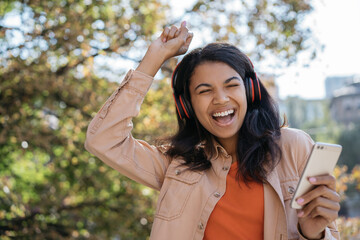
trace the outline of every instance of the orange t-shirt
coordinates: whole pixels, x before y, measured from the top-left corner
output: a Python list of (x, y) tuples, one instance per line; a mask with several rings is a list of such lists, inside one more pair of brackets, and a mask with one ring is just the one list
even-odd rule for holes
[(237, 162), (234, 162), (231, 166), (226, 181), (226, 191), (223, 197), (218, 202), (210, 216), (206, 227), (203, 240), (217, 240), (221, 239), (232, 240), (244, 240), (253, 239), (251, 240), (263, 239), (264, 213), (264, 199), (263, 184), (254, 182), (248, 183), (248, 187), (242, 180), (240, 183), (236, 180)]

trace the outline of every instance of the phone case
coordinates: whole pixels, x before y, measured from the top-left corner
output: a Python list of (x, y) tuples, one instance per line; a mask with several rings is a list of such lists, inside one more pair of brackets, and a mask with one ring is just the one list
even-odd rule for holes
[(314, 187), (308, 180), (309, 177), (328, 174), (332, 174), (339, 157), (342, 150), (342, 146), (341, 145), (325, 143), (317, 142), (313, 147), (312, 151), (309, 157), (301, 177), (297, 187), (294, 195), (291, 201), (291, 207), (296, 209), (300, 209), (303, 207), (296, 203), (297, 198), (303, 195), (314, 188)]

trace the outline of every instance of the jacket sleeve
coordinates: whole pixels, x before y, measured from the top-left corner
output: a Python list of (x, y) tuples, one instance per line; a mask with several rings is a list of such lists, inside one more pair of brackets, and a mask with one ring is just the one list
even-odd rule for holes
[[(297, 153), (297, 158), (302, 161), (300, 161), (298, 166), (300, 174), (301, 175), (305, 167), (307, 159), (310, 154), (312, 147), (314, 144), (314, 142), (308, 134), (304, 132), (301, 132), (304, 134), (299, 134), (298, 137), (299, 145), (301, 141), (304, 145), (308, 146), (307, 147), (306, 153), (307, 151), (305, 159), (302, 152), (303, 151)], [(324, 240), (338, 240), (340, 239), (340, 235), (337, 228), (335, 220), (327, 226), (324, 231)], [(305, 240), (309, 240), (303, 236), (298, 225), (298, 230), (300, 238), (300, 239)]]
[[(332, 223), (328, 225), (329, 226), (325, 228), (324, 233), (324, 238), (320, 239), (323, 240), (340, 240), (340, 234), (338, 230), (337, 229), (336, 224), (337, 223), (333, 222)], [(299, 226), (298, 227), (299, 235), (301, 240), (309, 240), (306, 238), (300, 233)]]
[(91, 153), (95, 155), (105, 163), (122, 174), (140, 183), (157, 190), (161, 188), (165, 173), (169, 163), (169, 159), (157, 148), (143, 141), (134, 139), (131, 133), (133, 127), (132, 118), (138, 115), (140, 108), (145, 96), (151, 85), (153, 78), (141, 72), (130, 70), (120, 85), (116, 90), (108, 99), (96, 115), (88, 126), (85, 144), (85, 148)]

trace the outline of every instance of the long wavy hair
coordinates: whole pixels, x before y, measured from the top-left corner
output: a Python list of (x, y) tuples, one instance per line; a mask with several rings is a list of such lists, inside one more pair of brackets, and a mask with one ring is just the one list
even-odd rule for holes
[[(277, 105), (260, 81), (261, 100), (260, 104), (248, 106), (243, 124), (239, 131), (236, 150), (237, 152), (238, 170), (237, 175), (239, 181), (241, 177), (246, 182), (250, 181), (265, 182), (267, 174), (274, 169), (281, 157), (281, 150), (276, 142), (280, 137), (280, 118)], [(248, 57), (237, 48), (232, 45), (224, 43), (213, 43), (201, 48), (195, 49), (186, 55), (177, 67), (177, 79), (176, 83), (173, 87), (176, 94), (182, 94), (184, 100), (191, 106), (191, 100), (189, 88), (191, 78), (196, 67), (205, 62), (223, 62), (232, 68), (240, 75), (243, 80), (252, 73), (254, 73), (253, 67)], [(195, 116), (181, 119), (177, 114), (178, 126), (178, 131), (174, 135), (167, 139), (169, 146), (166, 152), (170, 157), (180, 157), (184, 159), (184, 165), (188, 166), (190, 170), (197, 171), (201, 171), (211, 168), (210, 158), (214, 157), (216, 149), (213, 143), (214, 136), (203, 127)]]

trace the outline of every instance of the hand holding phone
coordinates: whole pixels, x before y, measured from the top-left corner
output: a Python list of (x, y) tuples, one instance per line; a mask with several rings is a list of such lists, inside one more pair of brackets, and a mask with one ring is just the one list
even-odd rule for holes
[(317, 142), (313, 147), (312, 151), (309, 157), (301, 177), (297, 187), (294, 195), (291, 201), (291, 207), (295, 209), (303, 209), (296, 201), (297, 199), (315, 187), (308, 181), (309, 177), (319, 176), (320, 175), (331, 174), (337, 162), (339, 157), (342, 150), (342, 146), (335, 144), (323, 143)]

